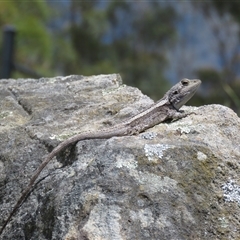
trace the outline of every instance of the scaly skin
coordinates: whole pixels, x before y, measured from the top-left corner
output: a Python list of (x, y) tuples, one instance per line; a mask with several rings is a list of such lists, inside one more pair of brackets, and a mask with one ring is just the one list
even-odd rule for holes
[(30, 180), (29, 184), (22, 194), (13, 208), (5, 222), (0, 231), (0, 236), (10, 220), (17, 210), (22, 204), (34, 186), (36, 180), (42, 171), (52, 158), (69, 146), (79, 141), (89, 139), (105, 139), (110, 138), (114, 136), (121, 136), (137, 134), (158, 124), (168, 119), (179, 119), (188, 115), (179, 111), (179, 109), (194, 95), (201, 83), (201, 81), (197, 79), (191, 80), (187, 79), (183, 79), (175, 85), (165, 94), (163, 98), (154, 104), (149, 108), (126, 121), (118, 125), (111, 127), (107, 129), (100, 130), (93, 132), (85, 132), (74, 136), (62, 142), (49, 153), (42, 163), (37, 169)]

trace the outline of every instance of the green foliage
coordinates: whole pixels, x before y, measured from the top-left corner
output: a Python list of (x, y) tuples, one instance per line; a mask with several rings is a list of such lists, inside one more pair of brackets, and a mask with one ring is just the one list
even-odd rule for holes
[[(239, 80), (239, 54), (237, 48), (235, 52), (233, 52), (231, 56), (224, 52), (229, 46), (223, 41), (219, 40), (219, 59), (224, 60), (225, 63), (223, 67), (223, 70), (219, 71), (212, 69), (202, 69), (198, 71), (198, 74), (201, 79), (204, 79), (203, 88), (205, 88), (205, 95), (203, 100), (202, 98), (202, 102), (209, 103), (217, 103), (225, 105), (230, 107), (240, 114), (240, 94), (234, 89), (239, 89), (240, 85)], [(236, 22), (236, 23), (240, 24), (240, 1), (223, 1), (214, 0), (205, 3), (205, 8), (214, 6), (218, 11), (219, 15), (230, 14)], [(223, 29), (219, 28), (220, 29), (215, 29), (215, 33), (219, 33)], [(216, 34), (216, 38), (220, 35)]]
[(76, 2), (72, 2), (75, 16), (78, 13), (80, 17), (80, 21), (72, 23), (71, 34), (74, 48), (78, 57), (80, 69), (82, 74), (93, 74), (119, 72), (123, 77), (125, 83), (141, 88), (146, 93), (157, 100), (165, 92), (168, 87), (167, 81), (163, 76), (163, 72), (167, 62), (164, 56), (166, 52), (164, 47), (174, 43), (175, 36), (174, 25), (175, 14), (172, 8), (162, 8), (160, 5), (153, 2), (135, 4), (124, 1), (118, 2), (116, 1), (108, 2), (105, 8), (99, 8), (92, 2)]
[(217, 71), (213, 69), (200, 69), (197, 73), (197, 74), (200, 79), (204, 79), (204, 83), (202, 88), (204, 88), (204, 93), (199, 101), (203, 104), (214, 103), (222, 104), (226, 106), (228, 106), (235, 110), (237, 112), (239, 111), (240, 107), (240, 94), (234, 91), (236, 90), (233, 89), (239, 89), (239, 82), (237, 78), (236, 81), (230, 81), (232, 82), (227, 81), (229, 73), (225, 71), (221, 72)]
[[(17, 33), (16, 37), (15, 56), (15, 61), (34, 70), (44, 74), (47, 72), (51, 72), (50, 68), (49, 68), (51, 60), (51, 48), (52, 42), (51, 37), (46, 30), (46, 24), (48, 20), (49, 10), (45, 1), (39, 0), (32, 1), (16, 0), (11, 1), (0, 1), (0, 26), (2, 27), (6, 24), (13, 25), (16, 29)], [(13, 77), (18, 77), (23, 76), (15, 71)], [(2, 32), (0, 36), (2, 40)]]
[[(163, 74), (167, 63), (165, 56), (167, 47), (173, 45), (176, 38), (174, 24), (176, 15), (172, 8), (163, 7), (157, 2), (139, 2), (139, 3), (124, 1), (102, 1), (100, 5), (98, 1), (71, 1), (68, 10), (65, 5), (39, 0), (32, 1), (17, 0), (0, 2), (0, 27), (7, 23), (15, 26), (18, 32), (17, 39), (15, 61), (40, 73), (44, 76), (64, 75), (75, 74), (88, 75), (119, 72), (123, 76), (124, 83), (139, 87), (147, 94), (156, 99), (162, 96), (169, 86)], [(52, 28), (51, 31), (47, 30), (47, 25), (57, 20), (63, 23), (61, 27)], [(70, 15), (70, 20), (64, 21), (63, 17), (67, 10)], [(13, 77), (21, 77), (20, 73), (16, 72)]]
[(238, 0), (236, 1), (226, 1), (212, 0), (213, 3), (217, 10), (222, 14), (228, 12), (234, 17), (236, 21), (240, 23), (240, 2)]

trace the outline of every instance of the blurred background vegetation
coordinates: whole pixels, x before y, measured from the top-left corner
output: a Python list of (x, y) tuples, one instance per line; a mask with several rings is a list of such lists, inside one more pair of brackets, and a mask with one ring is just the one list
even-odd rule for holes
[[(14, 61), (30, 68), (44, 77), (50, 77), (60, 75), (64, 76), (72, 74), (87, 75), (115, 73), (120, 73), (125, 84), (138, 87), (144, 93), (157, 100), (174, 84), (182, 78), (200, 78), (203, 84), (197, 96), (192, 99), (190, 104), (197, 105), (216, 103), (227, 105), (240, 114), (240, 45), (239, 41), (240, 17), (240, 1), (220, 1), (216, 0), (202, 1), (113, 1), (82, 1), (67, 0), (61, 1), (33, 0), (35, 1), (13, 0), (11, 1), (0, 1), (0, 27), (3, 28), (7, 24), (14, 26), (17, 32)], [(29, 77), (15, 70), (11, 77), (14, 78)], [(3, 32), (0, 32), (0, 55), (3, 49), (2, 42)]]

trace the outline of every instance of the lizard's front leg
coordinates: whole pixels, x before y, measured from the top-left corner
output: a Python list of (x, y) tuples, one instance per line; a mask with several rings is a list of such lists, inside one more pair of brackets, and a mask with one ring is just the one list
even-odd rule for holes
[(171, 109), (169, 112), (169, 118), (173, 120), (174, 121), (179, 119), (184, 118), (189, 115), (193, 114), (197, 114), (194, 112), (186, 112), (182, 110), (180, 112), (178, 109), (178, 111), (174, 109)]

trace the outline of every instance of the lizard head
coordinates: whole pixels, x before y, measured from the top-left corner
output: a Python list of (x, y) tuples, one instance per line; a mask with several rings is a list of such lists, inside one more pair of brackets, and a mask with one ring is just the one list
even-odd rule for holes
[(177, 110), (178, 110), (189, 100), (190, 100), (197, 90), (201, 83), (201, 80), (197, 79), (190, 80), (186, 78), (185, 78), (175, 85), (169, 90), (165, 96), (167, 96), (169, 101), (173, 107)]

